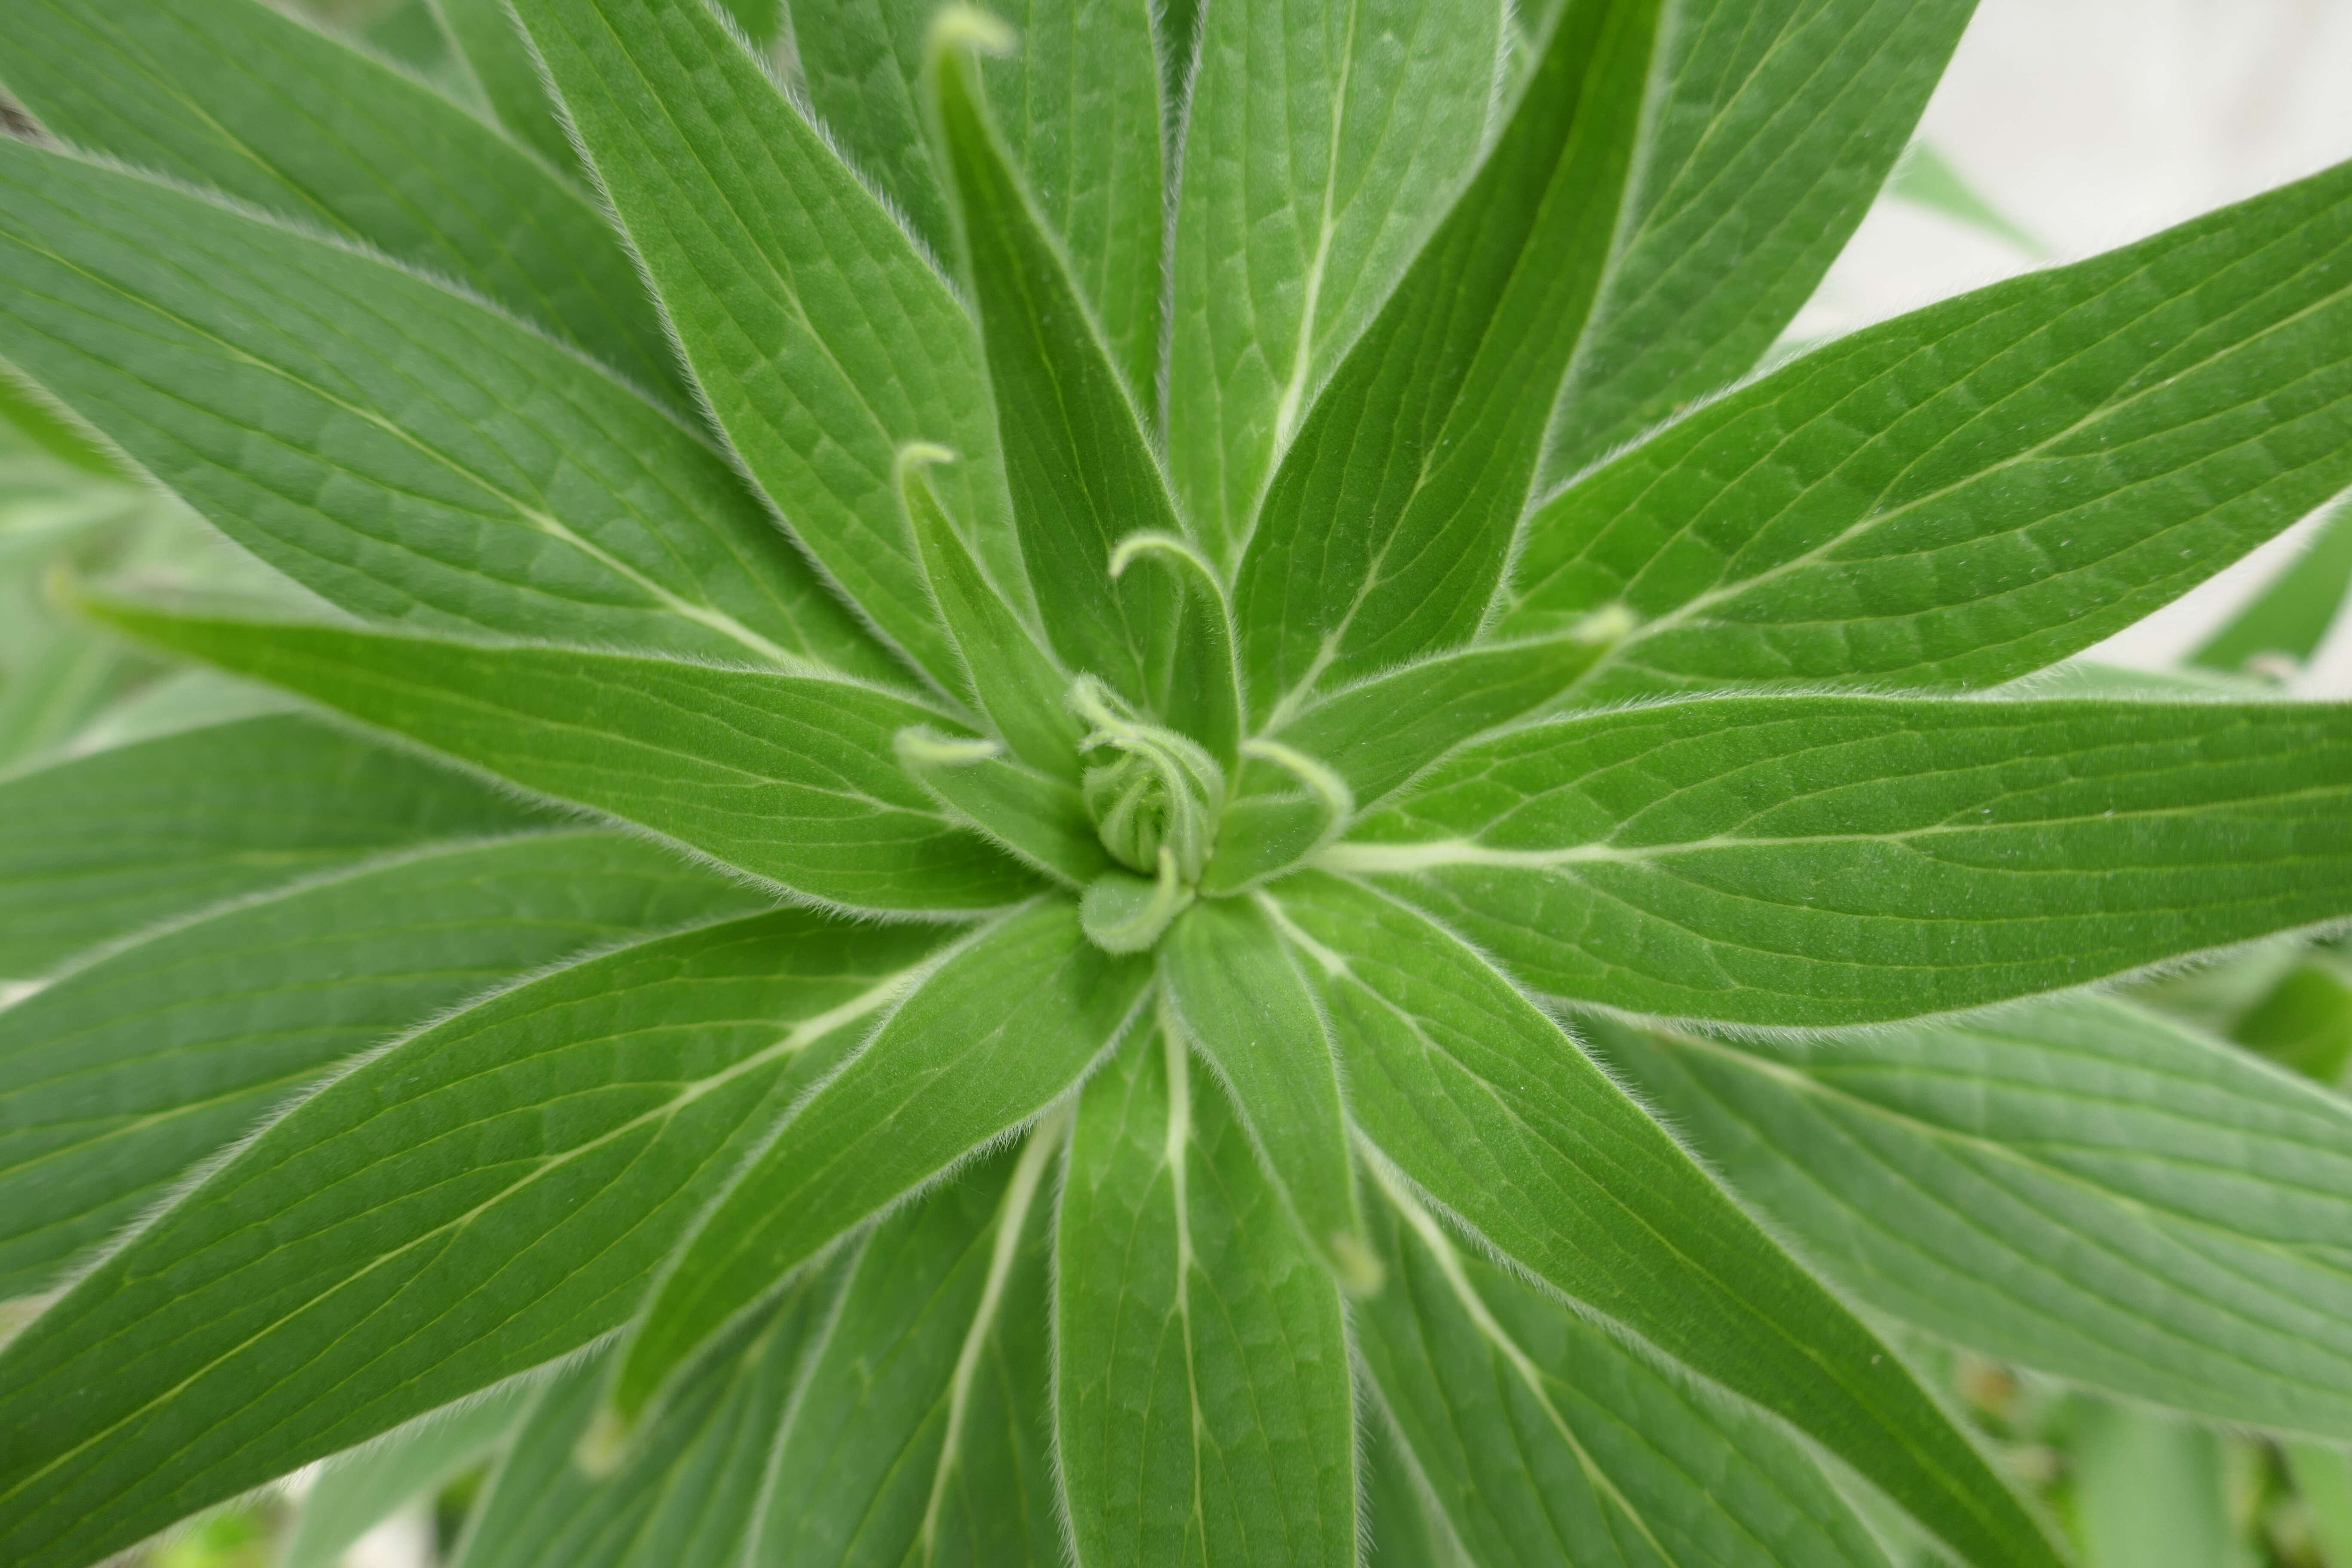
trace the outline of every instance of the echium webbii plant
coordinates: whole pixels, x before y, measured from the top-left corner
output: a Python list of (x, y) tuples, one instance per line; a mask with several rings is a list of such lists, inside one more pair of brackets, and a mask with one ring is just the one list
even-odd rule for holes
[(455, 97), (249, 0), (0, 0), (1, 73), (41, 135), (0, 144), (0, 356), (306, 595), (295, 612), (81, 592), (98, 617), (305, 704), (31, 769), (0, 785), (2, 971), (31, 983), (0, 1020), (0, 1269), (46, 1307), (0, 1353), (0, 1559), (75, 1568), (300, 1467), (462, 1405), (503, 1456), (462, 1546), (465, 1565), (1881, 1563), (1904, 1530), (1979, 1568), (2053, 1563), (2053, 1541), (1882, 1337), (1888, 1322), (2201, 1416), (2352, 1439), (2352, 1118), (2319, 1091), (2084, 986), (2352, 912), (2352, 713), (2336, 705), (2166, 700), (2032, 677), (2170, 599), (2352, 483), (2352, 168), (2337, 168), (2137, 244), (1863, 330), (1743, 384), (1877, 193), (1968, 14), (1966, 0), (1366, 0), (1037, 1), (1012, 26), (908, 0), (793, 0), (773, 52), (699, 0), (451, 0)]

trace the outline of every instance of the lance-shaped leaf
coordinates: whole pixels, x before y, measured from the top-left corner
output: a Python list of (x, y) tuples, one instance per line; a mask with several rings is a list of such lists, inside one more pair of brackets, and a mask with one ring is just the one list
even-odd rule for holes
[(2339, 502), (2311, 540), (2236, 616), (2194, 651), (2190, 661), (2200, 667), (2236, 673), (2264, 655), (2308, 662), (2334, 626), (2352, 588), (2352, 507)]
[(115, 605), (102, 607), (106, 617), (145, 639), (279, 686), (540, 794), (625, 820), (730, 867), (805, 896), (870, 909), (956, 910), (996, 907), (1021, 896), (1026, 878), (989, 844), (951, 819), (893, 760), (894, 737), (908, 725), (943, 721), (905, 698), (842, 680), (544, 647), (476, 645), (303, 625), (197, 619)]
[(922, 926), (873, 927), (791, 910), (637, 944), (499, 994), (372, 1058), (279, 1120), (73, 1289), (0, 1353), (0, 1552), (22, 1568), (76, 1568), (200, 1509), (584, 1344), (628, 1319), (665, 1245), (804, 1086), (838, 1058), (940, 938)]
[(703, 0), (519, 0), (516, 5), (620, 219), (644, 263), (711, 410), (749, 470), (813, 554), (883, 632), (944, 685), (958, 679), (953, 653), (935, 620), (893, 487), (893, 457), (904, 443), (926, 440), (962, 454), (964, 461), (938, 476), (944, 496), (999, 576), (1014, 567), (982, 371), (969, 320), (932, 266)]
[(939, 616), (961, 660), (963, 677), (956, 688), (974, 699), (1015, 756), (1052, 777), (1074, 781), (1078, 773), (1079, 744), (1085, 731), (1065, 700), (1071, 681), (985, 572), (953, 526), (929, 481), (928, 467), (950, 457), (943, 449), (911, 446), (898, 453), (898, 485), (909, 530)]
[(10, 140), (0, 157), (0, 349), (237, 541), (326, 599), (364, 615), (451, 628), (602, 640), (739, 658), (810, 658), (883, 676), (895, 668), (824, 588), (703, 436), (586, 361), (493, 310), (399, 267), (134, 174)]
[(1173, 924), (1161, 951), (1160, 966), (1174, 1028), (1202, 1054), (1233, 1096), (1244, 1124), (1307, 1241), (1353, 1289), (1372, 1289), (1380, 1279), (1363, 1234), (1338, 1061), (1326, 1023), (1309, 988), (1266, 913), (1246, 899), (1198, 901)]
[(365, 242), (426, 272), (457, 279), (677, 399), (685, 395), (675, 357), (625, 251), (585, 192), (553, 171), (572, 166), (559, 132), (531, 138), (559, 161), (551, 166), (412, 78), (257, 0), (212, 0), (194, 7), (161, 0), (5, 0), (0, 21), (11, 42), (0, 79), (58, 138)]
[(59, 763), (0, 782), (0, 975), (30, 978), (76, 952), (208, 905), (430, 842), (509, 834), (551, 826), (549, 817), (451, 773), (302, 719), (275, 715), (187, 731)]
[(1579, 689), (1593, 702), (1645, 691), (1786, 681), (1987, 686), (2040, 668), (2141, 617), (2352, 484), (2352, 163), (2080, 264), (2002, 283), (1845, 338), (1700, 411), (1563, 492), (1531, 519), (1505, 630), (1537, 631), (1604, 605), (1622, 605), (1640, 624)]
[(1065, 780), (1035, 773), (1002, 755), (995, 742), (949, 737), (918, 729), (899, 731), (893, 745), (900, 765), (950, 811), (1013, 856), (1071, 887), (1080, 889), (1109, 868), (1111, 864), (1077, 787)]
[(1112, 956), (1087, 942), (1071, 901), (1051, 899), (1013, 914), (971, 937), (900, 1003), (860, 1052), (793, 1114), (678, 1247), (615, 1376), (612, 1402), (625, 1420), (637, 1418), (681, 1365), (732, 1319), (772, 1293), (777, 1282), (851, 1231), (1050, 1107), (1130, 1027), (1151, 972), (1147, 961)]
[(2225, 1421), (2352, 1439), (2352, 1268), (2341, 1242), (2352, 1230), (2352, 1112), (2342, 1100), (2210, 1038), (2119, 1001), (2076, 998), (1965, 1024), (1916, 1026), (1852, 1037), (1725, 1041), (1682, 1033), (1598, 1026), (1596, 1041), (1735, 1184), (1838, 1279), (1874, 1307), (2000, 1358)]
[(1381, 1158), (1520, 1268), (1695, 1372), (1781, 1417), (1885, 1491), (1967, 1562), (1989, 1568), (2057, 1563), (2041, 1530), (1902, 1365), (1827, 1289), (1750, 1221), (1694, 1161), (1565, 1034), (1473, 951), (1402, 906), (1334, 879), (1305, 874), (1281, 884), (1281, 910), (1302, 944), (1345, 1059), (1355, 1125)]
[(1428, 1484), (1402, 1445), (1391, 1421), (1374, 1398), (1361, 1418), (1362, 1533), (1369, 1543), (1363, 1558), (1369, 1568), (1475, 1568), (1431, 1496)]
[(1319, 684), (1357, 679), (1472, 636), (1503, 564), (1537, 462), (1547, 409), (1543, 389), (1556, 386), (1599, 285), (1655, 45), (1662, 0), (1608, 0), (1566, 9), (1509, 121), (1476, 175), (1319, 395), (1274, 476), (1239, 569), (1236, 601), (1251, 710), (1260, 722), (1281, 719)]
[(277, 1560), (277, 1568), (336, 1568), (347, 1552), (378, 1523), (412, 1502), (430, 1500), (432, 1493), (491, 1456), (508, 1441), (538, 1392), (534, 1378), (512, 1379), (484, 1396), (422, 1416), (373, 1442), (324, 1464), (301, 1499), (299, 1510)]
[(1433, 1490), (1448, 1524), (1479, 1563), (1570, 1563), (1617, 1568), (1706, 1562), (1731, 1568), (1888, 1568), (1886, 1557), (1809, 1453), (1777, 1423), (1668, 1371), (1564, 1305), (1454, 1244), (1420, 1206), (1402, 1194), (1370, 1207), (1391, 1286), (1357, 1309), (1360, 1353), (1415, 1467)]
[(1228, 568), (1237, 554), (1268, 475), (1322, 384), (1438, 217), (1481, 147), (1506, 8), (1474, 0), (1360, 0), (1348, 4), (1209, 5), (1190, 96), (1181, 183), (1176, 198), (1169, 401), (1172, 478), (1208, 552)]
[(1055, 1310), (1057, 1447), (1077, 1563), (1160, 1568), (1202, 1563), (1266, 1568), (1353, 1568), (1357, 1549), (1354, 1404), (1339, 1295), (1329, 1274), (1307, 1249), (1213, 1078), (1195, 1074), (1181, 1044), (1155, 1033), (1136, 1040), (1089, 1082), (1082, 1097), (1062, 1194)]
[(967, 252), (1024, 563), (1047, 636), (1066, 667), (1108, 680), (1135, 700), (1158, 709), (1168, 700), (1168, 663), (1181, 611), (1177, 592), (1162, 573), (1132, 572), (1111, 585), (1107, 571), (1119, 540), (1139, 530), (1181, 533), (1162, 474), (1107, 350), (978, 100), (972, 64), (955, 43), (942, 43), (933, 75), (951, 186)]
[(0, 1014), (0, 1299), (37, 1291), (73, 1255), (132, 1221), (172, 1182), (339, 1061), (515, 976), (631, 935), (760, 908), (762, 895), (651, 845), (613, 834), (558, 831), (425, 844), (275, 888), (168, 929), (75, 970)]
[(464, 73), (509, 137), (531, 148), (555, 168), (572, 175), (582, 174), (576, 148), (571, 142), (545, 87), (529, 43), (502, 0), (429, 0)]
[(594, 1420), (612, 1356), (603, 1352), (564, 1369), (546, 1384), (494, 1476), (456, 1555), (457, 1568), (667, 1568), (672, 1564), (734, 1561), (749, 1536), (775, 1439), (811, 1343), (838, 1296), (839, 1280), (829, 1272), (809, 1278), (766, 1312), (751, 1318), (696, 1372), (645, 1443), (629, 1447), (607, 1474), (590, 1475), (579, 1457), (597, 1445)]
[(1975, 0), (1680, 0), (1644, 121), (1603, 288), (1582, 332), (1553, 412), (1539, 488), (1549, 488), (1620, 443), (1750, 370), (1811, 296), (1906, 151), (1915, 125), (1975, 6)]
[(2352, 910), (2352, 707), (2139, 702), (1926, 702), (1833, 696), (1694, 700), (1549, 721), (1464, 748), (1324, 858), (1332, 868), (1371, 876), (1494, 953), (1535, 989), (1622, 1010), (1762, 1025), (1838, 1026), (1952, 1011), (2088, 982), (2173, 957), (2326, 920)]
[(748, 1568), (982, 1568), (1062, 1561), (1062, 1538), (1052, 1465), (1048, 1344), (1052, 1170), (1066, 1142), (1066, 1121), (1034, 1132), (1018, 1158), (997, 1157), (887, 1219), (859, 1249), (846, 1289), (815, 1347), (775, 1446), (757, 1526), (741, 1559)]

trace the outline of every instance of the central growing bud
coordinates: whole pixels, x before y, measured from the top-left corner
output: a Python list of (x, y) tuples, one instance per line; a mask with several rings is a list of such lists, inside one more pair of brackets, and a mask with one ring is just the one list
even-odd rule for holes
[(1090, 937), (1113, 952), (1143, 951), (1191, 901), (1214, 845), (1228, 788), (1223, 770), (1202, 746), (1180, 731), (1145, 721), (1095, 678), (1083, 676), (1070, 688), (1069, 708), (1090, 727), (1080, 746), (1093, 760), (1081, 777), (1082, 798), (1105, 848), (1129, 872), (1109, 872), (1087, 888), (1082, 910)]

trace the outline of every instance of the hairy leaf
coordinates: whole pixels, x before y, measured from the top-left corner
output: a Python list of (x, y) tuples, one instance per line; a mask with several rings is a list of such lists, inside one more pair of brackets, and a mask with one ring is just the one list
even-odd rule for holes
[(2352, 483), (2352, 165), (2326, 172), (2095, 259), (1997, 285), (1843, 339), (1708, 406), (1570, 489), (1531, 519), (1505, 629), (1533, 633), (1608, 604), (1631, 611), (1638, 626), (1578, 688), (1592, 702), (1648, 691), (1786, 681), (1992, 685), (2051, 663), (2145, 616)]
[(554, 172), (572, 163), (551, 122), (525, 135), (556, 163), (532, 156), (427, 87), (260, 0), (209, 0), (193, 6), (164, 0), (5, 0), (0, 13), (11, 43), (0, 79), (58, 137), (368, 244), (414, 266), (476, 289), (675, 399), (685, 395), (674, 355), (624, 249), (583, 190)]
[(625, 1418), (637, 1417), (687, 1359), (730, 1321), (770, 1294), (777, 1282), (859, 1226), (1047, 1110), (1131, 1026), (1150, 972), (1145, 961), (1111, 956), (1086, 942), (1071, 902), (1054, 899), (1012, 914), (971, 937), (900, 1001), (868, 1043), (782, 1124), (681, 1244), (631, 1342), (615, 1381), (614, 1403)]
[(173, 1181), (342, 1058), (517, 976), (583, 951), (661, 928), (750, 911), (766, 901), (757, 893), (638, 840), (574, 830), (427, 842), (294, 880), (176, 924), (71, 972), (0, 1015), (0, 1298), (35, 1291), (76, 1253), (130, 1222)]
[(842, 1053), (939, 938), (929, 928), (860, 926), (793, 910), (626, 947), (498, 995), (376, 1056), (277, 1121), (0, 1352), (0, 1552), (23, 1568), (68, 1568), (139, 1540), (175, 1519), (583, 1345), (628, 1319), (667, 1244), (769, 1124)]
[(513, 1379), (488, 1394), (459, 1406), (425, 1415), (372, 1443), (325, 1463), (302, 1498), (299, 1511), (277, 1560), (278, 1568), (334, 1568), (372, 1528), (407, 1504), (424, 1499), (500, 1447), (514, 1430), (537, 1391), (532, 1379)]
[(979, 837), (943, 816), (932, 798), (892, 761), (893, 736), (908, 724), (940, 721), (936, 711), (885, 691), (840, 680), (551, 647), (469, 644), (290, 624), (203, 620), (112, 605), (103, 613), (140, 637), (280, 686), (548, 796), (609, 814), (796, 893), (861, 908), (949, 911), (999, 906), (1021, 896), (1024, 876)]
[(1887, 1492), (1969, 1562), (1989, 1567), (2057, 1562), (2041, 1531), (1985, 1463), (1867, 1329), (1747, 1217), (1685, 1152), (1559, 1028), (1478, 955), (1401, 905), (1331, 879), (1303, 875), (1281, 884), (1281, 909), (1302, 945), (1342, 1051), (1356, 1125), (1381, 1160), (1538, 1279), (1638, 1335), (1671, 1359), (1780, 1415)]
[(1536, 989), (1617, 1009), (1753, 1024), (1828, 1026), (1951, 1011), (2084, 983), (2172, 957), (2322, 921), (2351, 910), (2352, 708), (2139, 702), (1925, 702), (1850, 697), (1710, 698), (1553, 721), (1463, 749), (1325, 858), (1332, 867), (1371, 877), (1494, 952)]
[(1150, 1033), (1124, 1048), (1087, 1087), (1079, 1109), (1059, 1216), (1060, 1268), (1055, 1300), (1057, 1446), (1077, 1562), (1160, 1568), (1205, 1563), (1269, 1568), (1348, 1568), (1357, 1561), (1353, 1399), (1339, 1298), (1331, 1277), (1307, 1248), (1213, 1078), (1194, 1074), (1180, 1044)]
[(2341, 1243), (2352, 1223), (2352, 1112), (2342, 1100), (2138, 1007), (2105, 999), (2074, 999), (1963, 1024), (1915, 1026), (1850, 1037), (1729, 1040), (1600, 1025), (1598, 1043), (1734, 1183), (1853, 1292), (1876, 1308), (2000, 1358), (2221, 1420), (2352, 1439), (2352, 1258)]

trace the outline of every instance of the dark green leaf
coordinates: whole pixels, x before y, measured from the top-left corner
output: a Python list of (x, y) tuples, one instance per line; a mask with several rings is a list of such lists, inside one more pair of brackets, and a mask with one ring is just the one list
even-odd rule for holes
[(1194, 1074), (1180, 1044), (1150, 1032), (1126, 1047), (1086, 1087), (1062, 1194), (1055, 1307), (1057, 1449), (1077, 1561), (1160, 1568), (1203, 1563), (1265, 1568), (1353, 1568), (1357, 1543), (1353, 1397), (1339, 1297), (1331, 1277), (1307, 1250), (1214, 1079)]
[(1996, 285), (1843, 339), (1712, 405), (1578, 483), (1531, 519), (1505, 630), (1535, 633), (1610, 604), (1633, 615), (1636, 627), (1578, 689), (1594, 702), (1650, 691), (1792, 681), (1981, 687), (2011, 679), (2079, 650), (2167, 602), (2352, 483), (2352, 163), (2082, 263)]
[(1774, 1413), (1884, 1489), (1969, 1562), (1985, 1568), (2057, 1567), (2054, 1553), (2032, 1519), (1895, 1358), (1840, 1302), (1750, 1221), (1694, 1161), (1556, 1026), (1473, 951), (1402, 906), (1335, 879), (1305, 874), (1278, 884), (1281, 910), (1301, 943), (1341, 1050), (1355, 1123), (1381, 1157), (1479, 1237), (1547, 1285), (1639, 1336), (1672, 1360)]
[(793, 1114), (678, 1247), (615, 1378), (614, 1402), (625, 1419), (637, 1418), (678, 1368), (730, 1321), (772, 1293), (777, 1282), (862, 1224), (1048, 1109), (1131, 1027), (1151, 971), (1146, 960), (1111, 957), (1085, 941), (1072, 902), (1056, 898), (1012, 914), (960, 946), (898, 1004), (865, 1048)]
[(304, 720), (268, 717), (198, 730), (79, 758), (0, 782), (0, 975), (33, 977), (73, 953), (206, 906), (435, 841), (502, 835), (551, 825), (549, 817), (446, 771)]
[(2222, 1420), (2352, 1439), (2352, 1106), (2156, 1015), (2112, 1000), (2080, 999), (2004, 1012), (1981, 1021), (1828, 1037), (1726, 1040), (1598, 1025), (1601, 1047), (1728, 1179), (1853, 1292), (1874, 1307), (1993, 1356)]
[(1275, 474), (1241, 563), (1235, 601), (1251, 711), (1260, 723), (1278, 724), (1321, 685), (1356, 680), (1472, 636), (1500, 573), (1535, 470), (1548, 407), (1542, 389), (1557, 385), (1600, 285), (1654, 52), (1662, 0), (1600, 0), (1567, 9), (1505, 130), (1473, 181), (1316, 400)]
[(628, 1319), (667, 1244), (761, 1133), (843, 1052), (940, 937), (926, 927), (858, 925), (793, 910), (645, 942), (506, 992), (400, 1044), (321, 1089), (249, 1143), (0, 1351), (0, 1556), (19, 1568), (76, 1568), (194, 1511), (584, 1344)]
[(939, 477), (946, 500), (1001, 581), (1014, 568), (983, 374), (969, 320), (933, 267), (703, 0), (517, 0), (516, 12), (529, 27), (601, 180), (657, 289), (710, 408), (751, 473), (824, 570), (848, 591), (877, 626), (944, 685), (960, 674), (916, 563), (893, 483), (894, 456), (906, 442), (927, 441), (962, 454), (963, 461)]
[(576, 952), (653, 930), (752, 910), (767, 900), (650, 845), (603, 832), (557, 831), (424, 843), (289, 882), (165, 930), (74, 971), (0, 1014), (0, 1298), (33, 1292), (70, 1257), (129, 1223), (173, 1181), (342, 1058), (494, 986)]
[(674, 355), (626, 255), (584, 192), (432, 89), (259, 0), (5, 0), (0, 15), (11, 44), (0, 79), (60, 139), (371, 244), (404, 262), (458, 280), (675, 397), (685, 397)]
[(1538, 990), (1615, 1009), (1755, 1024), (1829, 1026), (1951, 1011), (2065, 986), (2352, 911), (2352, 707), (2152, 702), (1926, 702), (1833, 696), (1694, 700), (1549, 721), (1461, 750), (1324, 858), (1332, 868), (1371, 876), (1488, 950)]
[(796, 893), (866, 909), (950, 910), (995, 907), (1016, 900), (1032, 884), (995, 849), (952, 820), (893, 762), (893, 739), (901, 728), (940, 717), (903, 697), (841, 680), (561, 648), (458, 643), (291, 624), (205, 620), (113, 605), (102, 613), (142, 637), (299, 693), (554, 799), (607, 813)]
[(2352, 507), (2339, 503), (2306, 547), (2276, 574), (2268, 585), (2191, 655), (2193, 664), (2235, 673), (2265, 654), (2306, 663), (2315, 655), (2337, 619), (2352, 584)]
[(337, 1568), (347, 1552), (380, 1521), (459, 1476), (504, 1444), (538, 1391), (530, 1379), (516, 1379), (463, 1405), (428, 1414), (368, 1445), (325, 1463), (302, 1498), (299, 1514), (276, 1561), (276, 1568)]

